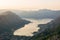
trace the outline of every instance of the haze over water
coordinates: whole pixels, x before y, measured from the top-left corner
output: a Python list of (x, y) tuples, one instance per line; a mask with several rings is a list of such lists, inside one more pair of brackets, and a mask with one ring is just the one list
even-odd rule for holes
[(22, 28), (19, 29), (14, 32), (14, 35), (23, 36), (33, 36), (32, 32), (33, 33), (34, 32), (38, 32), (39, 26), (38, 28), (38, 24), (45, 24), (53, 20), (54, 19), (42, 19), (38, 20), (34, 19), (28, 19), (24, 18), (27, 20), (31, 21), (32, 22), (26, 25)]

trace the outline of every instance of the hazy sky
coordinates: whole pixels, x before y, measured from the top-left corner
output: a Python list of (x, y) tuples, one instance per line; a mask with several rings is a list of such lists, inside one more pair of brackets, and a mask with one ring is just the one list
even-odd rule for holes
[(0, 0), (0, 9), (13, 9), (24, 10), (22, 9), (27, 10), (41, 9), (54, 9), (52, 10), (56, 9), (54, 10), (60, 10), (60, 0)]

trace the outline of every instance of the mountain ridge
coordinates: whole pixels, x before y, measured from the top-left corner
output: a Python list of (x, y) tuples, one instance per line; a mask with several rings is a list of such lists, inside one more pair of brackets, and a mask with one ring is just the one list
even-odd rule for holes
[[(14, 13), (10, 11), (5, 11), (7, 12), (3, 12), (1, 16), (0, 14), (0, 31), (3, 30), (1, 31), (5, 30), (3, 31), (7, 30), (12, 31), (12, 29), (16, 30), (17, 29), (24, 26), (24, 25), (29, 23), (29, 21), (21, 19), (19, 16)], [(19, 28), (19, 26), (20, 26), (20, 27)]]
[[(30, 38), (30, 40), (60, 40), (60, 17), (57, 18), (54, 20), (46, 24), (39, 24), (38, 27), (41, 27), (42, 28), (42, 27), (44, 28), (45, 27), (45, 29), (39, 29), (38, 34), (34, 36), (32, 38)], [(42, 30), (43, 30), (43, 31)], [(42, 32), (41, 32), (42, 31)], [(40, 32), (40, 33), (39, 33)]]
[[(14, 12), (20, 16), (23, 18), (29, 18), (38, 19), (42, 19), (47, 18), (56, 19), (59, 15), (60, 17), (60, 10), (54, 10), (44, 9), (40, 9), (42, 10), (34, 11), (21, 11), (23, 12), (18, 11), (14, 10), (16, 11), (12, 11)], [(20, 15), (20, 14), (21, 14), (22, 15)]]

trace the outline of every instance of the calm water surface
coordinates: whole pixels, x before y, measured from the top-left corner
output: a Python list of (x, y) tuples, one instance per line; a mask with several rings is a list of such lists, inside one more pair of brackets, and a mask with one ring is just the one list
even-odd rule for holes
[(22, 28), (19, 29), (14, 32), (14, 35), (25, 36), (33, 36), (32, 32), (33, 34), (33, 32), (37, 32), (39, 28), (38, 25), (39, 24), (45, 24), (53, 20), (54, 19), (38, 19), (40, 20), (35, 19), (31, 19), (23, 18), (32, 22), (26, 25)]

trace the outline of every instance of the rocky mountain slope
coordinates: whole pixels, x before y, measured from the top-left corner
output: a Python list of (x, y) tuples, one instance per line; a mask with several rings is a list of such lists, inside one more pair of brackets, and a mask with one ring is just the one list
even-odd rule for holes
[[(46, 24), (40, 24), (37, 26), (45, 28), (44, 27), (47, 29), (39, 29), (38, 34), (34, 36), (31, 38), (29, 39), (32, 40), (60, 40), (60, 17), (58, 17), (58, 18)], [(40, 31), (43, 30), (42, 32)]]
[(24, 25), (29, 23), (29, 21), (24, 20), (19, 17), (19, 16), (14, 13), (10, 11), (8, 11), (0, 13), (0, 33), (8, 31), (8, 32), (17, 30), (19, 28), (23, 27)]
[(19, 17), (19, 16), (14, 13), (10, 11), (5, 11), (1, 13), (0, 14), (0, 40), (14, 40), (16, 37), (13, 35), (14, 31), (22, 27), (24, 27), (24, 25), (30, 23), (30, 21), (24, 20)]

